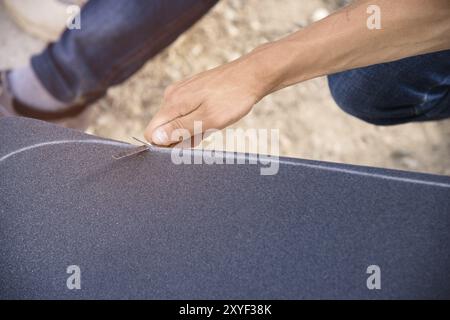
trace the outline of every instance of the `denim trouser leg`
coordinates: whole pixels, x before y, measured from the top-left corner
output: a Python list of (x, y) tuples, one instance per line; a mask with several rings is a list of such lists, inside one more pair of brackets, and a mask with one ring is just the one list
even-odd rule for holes
[(57, 42), (49, 45), (42, 53), (32, 58), (32, 66), (42, 83), (53, 96), (62, 101), (70, 103), (79, 104), (90, 102), (104, 95), (108, 87), (122, 82), (139, 69), (145, 62), (171, 43), (184, 31), (192, 25), (208, 11), (218, 0), (130, 0), (122, 1), (100, 0), (91, 0), (83, 8), (81, 12), (81, 30), (66, 30)]
[(389, 125), (415, 121), (437, 120), (450, 117), (450, 50), (403, 59), (398, 61), (365, 67), (336, 74), (329, 76), (329, 84), (331, 92), (337, 104), (346, 112), (370, 123), (381, 125)]

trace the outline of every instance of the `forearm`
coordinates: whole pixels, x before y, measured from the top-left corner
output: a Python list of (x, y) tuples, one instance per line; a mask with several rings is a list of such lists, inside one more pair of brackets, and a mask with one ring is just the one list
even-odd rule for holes
[[(287, 86), (319, 76), (374, 64), (392, 61), (411, 56), (448, 49), (450, 48), (450, 0), (386, 0), (366, 1), (358, 1), (328, 17), (283, 39), (259, 47), (243, 58), (254, 66), (255, 76), (261, 79), (261, 87), (262, 96)], [(368, 29), (367, 24), (368, 15), (367, 8), (372, 4), (379, 6), (381, 10), (381, 29)]]

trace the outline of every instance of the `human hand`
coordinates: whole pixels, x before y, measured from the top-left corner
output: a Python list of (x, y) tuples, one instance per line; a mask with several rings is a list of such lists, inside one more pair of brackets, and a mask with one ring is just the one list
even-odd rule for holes
[(201, 121), (203, 132), (212, 129), (222, 129), (244, 117), (260, 99), (270, 91), (270, 84), (269, 77), (262, 72), (262, 68), (254, 54), (250, 54), (237, 60), (171, 85), (166, 90), (161, 108), (148, 125), (145, 131), (145, 136), (147, 140), (158, 145), (167, 146), (179, 142), (180, 135), (176, 130), (185, 129), (193, 136), (194, 132), (194, 121)]

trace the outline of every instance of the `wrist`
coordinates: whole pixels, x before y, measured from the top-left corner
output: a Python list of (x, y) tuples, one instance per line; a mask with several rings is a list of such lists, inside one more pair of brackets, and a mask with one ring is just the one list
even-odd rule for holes
[(254, 75), (259, 81), (262, 97), (269, 94), (289, 86), (295, 83), (301, 82), (312, 78), (310, 72), (311, 66), (308, 66), (308, 59), (307, 55), (302, 54), (306, 48), (293, 41), (288, 41), (282, 39), (277, 41), (268, 43), (260, 46), (256, 48), (248, 54), (248, 58), (254, 66)]
[(285, 67), (285, 61), (280, 61), (279, 53), (276, 42), (272, 42), (260, 46), (256, 48), (245, 57), (251, 66), (252, 70), (252, 75), (256, 82), (257, 91), (259, 100), (265, 96), (279, 89), (283, 82), (286, 74)]

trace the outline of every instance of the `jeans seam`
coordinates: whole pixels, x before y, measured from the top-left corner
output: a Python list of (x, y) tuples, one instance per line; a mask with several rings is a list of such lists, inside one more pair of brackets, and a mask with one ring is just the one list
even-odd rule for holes
[[(437, 86), (435, 85), (430, 87), (429, 88), (425, 94), (425, 96), (424, 100), (420, 105), (416, 106), (414, 106), (416, 116), (417, 115), (425, 114), (430, 110), (426, 110), (421, 113), (419, 109), (420, 108), (424, 106), (427, 102), (429, 102), (428, 98), (431, 90), (435, 87)], [(448, 76), (447, 76), (437, 85), (439, 86), (445, 84), (450, 77), (450, 75)], [(449, 91), (450, 90), (447, 90), (447, 94)]]
[[(439, 102), (437, 105), (423, 113), (424, 116), (427, 117), (433, 117), (442, 113), (442, 111), (446, 109), (446, 108), (450, 108), (450, 104), (446, 105), (443, 104), (442, 107)], [(450, 94), (450, 87), (446, 90), (446, 94), (444, 96), (444, 100), (446, 97), (447, 99)], [(431, 115), (429, 114), (433, 112), (435, 114)]]

